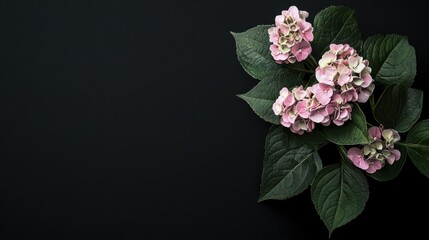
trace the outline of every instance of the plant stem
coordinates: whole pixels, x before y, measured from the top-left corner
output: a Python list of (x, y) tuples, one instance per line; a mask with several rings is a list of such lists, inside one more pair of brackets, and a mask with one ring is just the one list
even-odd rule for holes
[(373, 94), (371, 95), (369, 101), (370, 99), (370, 105), (372, 114), (374, 115), (375, 104), (374, 95)]
[(318, 63), (313, 56), (313, 55), (310, 54), (309, 57), (310, 61), (312, 64), (315, 70), (317, 68), (318, 64)]
[(323, 148), (325, 146), (329, 144), (329, 142), (325, 142), (327, 143), (324, 143), (319, 146), (318, 146), (317, 150), (319, 150)]
[(303, 69), (302, 69), (291, 67), (288, 68), (295, 71), (297, 71), (305, 73), (314, 73), (314, 71)]
[(337, 145), (338, 150), (343, 159), (348, 159), (346, 151), (347, 150), (343, 147), (345, 146), (339, 145)]
[(398, 142), (394, 143), (401, 146), (408, 147), (421, 148), (422, 146), (418, 144), (406, 143)]

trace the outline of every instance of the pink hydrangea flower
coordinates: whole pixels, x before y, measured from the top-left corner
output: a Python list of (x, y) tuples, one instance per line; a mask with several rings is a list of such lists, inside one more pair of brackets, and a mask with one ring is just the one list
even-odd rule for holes
[[(350, 83), (349, 83), (342, 86), (341, 87), (338, 92), (339, 92), (341, 97), (342, 97), (344, 102), (354, 102), (358, 100), (359, 95), (356, 88)], [(371, 93), (372, 95), (372, 92)]]
[(315, 74), (317, 79), (319, 83), (321, 83), (332, 86), (335, 86), (334, 78), (337, 72), (336, 73), (336, 68), (333, 66), (326, 66), (326, 67), (318, 69), (316, 69), (316, 73)]
[(357, 90), (359, 90), (358, 98), (357, 101), (361, 103), (363, 103), (367, 102), (369, 98), (372, 94), (375, 88), (375, 86), (374, 84), (370, 84), (367, 88), (357, 88)]
[(361, 169), (366, 170), (369, 168), (369, 164), (365, 159), (364, 155), (361, 149), (356, 147), (353, 147), (349, 149), (347, 153), (348, 157), (353, 163), (355, 166)]
[(294, 96), (296, 99), (296, 100), (300, 101), (302, 100), (309, 95), (308, 91), (303, 88), (303, 86), (299, 86), (299, 87), (293, 89), (292, 92)]
[(378, 127), (374, 126), (368, 130), (368, 135), (370, 143), (361, 147), (362, 148), (354, 147), (350, 148), (347, 153), (348, 157), (353, 163), (357, 167), (366, 171), (366, 172), (371, 174), (382, 168), (386, 162), (391, 165), (396, 161), (400, 159), (401, 155), (400, 151), (394, 148), (394, 143), (398, 142), (400, 139), (399, 133), (393, 129), (383, 129), (383, 126)]
[(318, 98), (319, 91), (323, 91), (323, 87), (326, 87), (329, 91), (330, 86), (322, 84), (316, 84), (305, 89), (301, 86), (293, 88), (290, 92), (286, 87), (282, 89), (279, 96), (273, 104), (272, 108), (275, 115), (281, 116), (280, 123), (291, 130), (292, 132), (300, 134), (313, 131), (317, 122), (327, 127), (332, 122), (338, 126), (343, 125), (345, 121), (351, 119), (352, 105), (343, 102), (343, 98), (337, 93), (330, 93), (334, 96), (325, 97), (330, 101), (326, 102), (319, 101), (319, 98), (325, 99), (323, 96)]
[(304, 60), (308, 57), (312, 50), (310, 43), (306, 41), (302, 41), (295, 43), (292, 47), (291, 51), (294, 56), (295, 56), (297, 61), (300, 62)]
[(280, 123), (284, 126), (288, 128), (293, 132), (298, 134), (302, 134), (305, 132), (311, 132), (315, 127), (315, 123), (309, 118), (311, 114), (311, 108), (312, 106), (311, 102), (315, 100), (314, 96), (311, 92), (311, 88), (304, 89), (301, 85), (289, 91), (286, 87), (282, 89), (279, 96), (272, 106), (274, 113), (281, 116)]
[(287, 10), (282, 11), (281, 15), (275, 16), (275, 26), (268, 29), (269, 41), (272, 43), (270, 47), (271, 54), (276, 62), (280, 64), (285, 63), (293, 63), (297, 61), (300, 62), (304, 60), (308, 57), (312, 50), (310, 43), (314, 37), (312, 24), (306, 21), (309, 14), (305, 11), (299, 11), (296, 6), (292, 6)]
[(312, 86), (312, 90), (315, 95), (316, 98), (321, 104), (326, 105), (331, 101), (331, 98), (334, 92), (334, 90), (332, 86), (326, 84), (320, 83)]
[(315, 123), (308, 119), (301, 119), (303, 118), (296, 120), (292, 125), (290, 129), (291, 129), (292, 132), (301, 135), (305, 132), (311, 132), (313, 131), (315, 127)]
[[(344, 103), (351, 102), (366, 102), (372, 94), (375, 86), (373, 83), (373, 79), (371, 75), (371, 69), (367, 60), (363, 59), (355, 50), (347, 44), (330, 44), (330, 50), (324, 53), (322, 57), (319, 61), (319, 65), (316, 69), (315, 77), (319, 83), (329, 85), (333, 87), (333, 92), (339, 92), (340, 96), (344, 98)], [(318, 99), (324, 102), (328, 102), (327, 95), (323, 95), (324, 99)], [(322, 97), (319, 93), (317, 97)]]
[(332, 98), (332, 100), (328, 106), (327, 107), (328, 112), (332, 115), (331, 119), (334, 124), (338, 126), (342, 126), (345, 122), (351, 119), (352, 107), (351, 105), (346, 102), (344, 102), (344, 99), (337, 93), (335, 93)]
[[(315, 73), (318, 83), (305, 89), (301, 86), (289, 90), (285, 88), (282, 89), (278, 98), (273, 104), (272, 108), (275, 115), (281, 116), (280, 123), (284, 126), (291, 129), (292, 132), (300, 134), (313, 131), (316, 123), (327, 126), (332, 123), (338, 126), (344, 125), (344, 123), (352, 118), (352, 107), (351, 102), (366, 102), (374, 91), (374, 85), (368, 61), (359, 56), (353, 48), (346, 44), (330, 44), (330, 50), (323, 54)], [(306, 49), (311, 48), (308, 42), (295, 42), (301, 38), (295, 38), (291, 42), (278, 32), (289, 33), (291, 25), (297, 16), (301, 17), (303, 13), (299, 12), (296, 8), (291, 8), (287, 11), (284, 11), (281, 16), (276, 16), (276, 24), (277, 28), (270, 28), (270, 41), (277, 41), (285, 45), (271, 45), (272, 54), (276, 55), (277, 61), (289, 61), (289, 63), (295, 61), (300, 61), (308, 56)], [(386, 152), (386, 160), (389, 162), (396, 160), (397, 152), (392, 150), (389, 155)], [(381, 166), (377, 163), (367, 162), (368, 168), (375, 171)], [(281, 52), (287, 48), (290, 48), (287, 52)], [(297, 28), (294, 24), (293, 29)]]

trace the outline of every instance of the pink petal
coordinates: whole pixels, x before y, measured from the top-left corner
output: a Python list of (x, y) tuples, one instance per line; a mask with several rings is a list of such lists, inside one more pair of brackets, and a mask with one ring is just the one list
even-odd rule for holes
[(307, 124), (307, 130), (308, 132), (312, 132), (313, 131), (315, 127), (315, 123), (311, 121), (308, 121)]
[(391, 155), (392, 153), (395, 157), (395, 161), (399, 160), (401, 156), (401, 152), (400, 151), (396, 149), (392, 149), (391, 151), (390, 149)]
[(280, 25), (284, 24), (285, 17), (282, 15), (277, 15), (275, 18), (275, 22), (276, 26), (282, 26)]
[(289, 91), (288, 88), (284, 87), (283, 87), (280, 92), (280, 96), (281, 96), (285, 98), (289, 95)]
[(342, 126), (344, 123), (344, 121), (335, 119), (331, 121), (333, 122), (333, 123), (338, 126)]
[(282, 125), (289, 128), (291, 125), (291, 123), (289, 121), (287, 116), (285, 115), (287, 114), (284, 114), (281, 119), (280, 122)]
[(366, 172), (371, 174), (382, 168), (383, 166), (381, 162), (377, 160), (373, 160), (375, 161), (372, 161), (367, 170), (366, 171)]
[(306, 31), (304, 32), (304, 36), (303, 36), (305, 40), (309, 41), (310, 42), (314, 40), (313, 29), (309, 30), (311, 31)]
[(280, 32), (282, 33), (280, 34), (286, 35), (290, 33), (290, 30), (288, 26), (286, 25), (282, 25), (278, 27)]
[(323, 105), (327, 105), (331, 100), (331, 98), (333, 94), (333, 90), (331, 86), (324, 84), (321, 83), (313, 85), (313, 91), (315, 95), (317, 100)]
[(290, 6), (288, 10), (289, 14), (296, 20), (300, 19), (299, 12), (298, 8), (295, 6)]
[(319, 61), (318, 63), (321, 68), (323, 68), (327, 66), (333, 62), (336, 61), (336, 54), (334, 52), (330, 51), (326, 52), (325, 52), (322, 57)]
[(381, 131), (379, 127), (374, 126), (372, 127), (368, 130), (369, 136), (371, 140), (380, 140), (381, 138)]
[(283, 103), (286, 106), (284, 107), (289, 107), (293, 105), (295, 103), (295, 99), (293, 95), (291, 94), (289, 94), (285, 99)]
[(330, 50), (334, 51), (335, 55), (336, 54), (341, 51), (343, 50), (344, 46), (341, 44), (330, 44)]
[[(373, 79), (371, 75), (370, 74), (370, 69), (369, 72), (364, 70), (366, 69), (366, 68), (362, 71), (361, 76), (361, 78), (363, 81), (362, 87), (366, 88), (367, 87), (373, 82)], [(371, 69), (368, 67), (367, 67), (367, 68)]]
[(367, 102), (372, 93), (366, 90), (367, 89), (362, 89), (358, 95), (358, 97), (357, 101), (361, 103), (363, 103)]
[(289, 54), (278, 53), (280, 54), (273, 56), (275, 60), (283, 61), (287, 59), (288, 59), (289, 55)]
[(278, 55), (277, 54), (281, 51), (278, 50), (278, 46), (274, 44), (271, 44), (269, 48), (272, 54)]
[(303, 100), (306, 96), (307, 94), (306, 89), (305, 91), (301, 85), (300, 87), (296, 88), (295, 87), (292, 91), (294, 95), (297, 100)]
[(316, 79), (317, 79), (319, 83), (328, 84), (326, 85), (334, 86), (334, 77), (336, 73), (336, 68), (332, 66), (327, 66), (324, 68), (319, 68), (319, 66), (316, 70)]
[(311, 24), (307, 22), (303, 21), (299, 21), (301, 22), (298, 22), (298, 26), (300, 27), (301, 35), (303, 39), (309, 42), (313, 41), (314, 37), (313, 34), (313, 29)]
[(351, 82), (352, 79), (350, 75), (344, 74), (342, 75), (340, 75), (337, 81), (339, 82), (337, 83), (341, 86), (343, 86), (343, 85), (348, 83)]
[(311, 120), (316, 123), (319, 123), (323, 121), (324, 120), (324, 116), (322, 114), (315, 112), (317, 113), (315, 113), (310, 116), (310, 120)]
[(351, 102), (351, 101), (353, 102), (359, 99), (357, 98), (359, 97), (357, 92), (356, 89), (353, 88), (342, 92), (341, 91), (341, 96), (343, 100), (343, 102)]
[(306, 41), (304, 40), (300, 42), (295, 44), (292, 48), (291, 50), (292, 52), (295, 56), (298, 62), (300, 62), (306, 59), (311, 52), (311, 47), (309, 43)]
[(276, 27), (272, 27), (268, 29), (269, 37), (269, 41), (275, 43), (277, 43), (279, 39), (278, 30), (278, 28)]
[(299, 116), (303, 118), (308, 118), (310, 114), (310, 113), (307, 108), (307, 102), (305, 101), (301, 101), (297, 103), (296, 106)]
[(363, 153), (362, 153), (361, 149), (354, 147), (353, 147), (349, 149), (347, 153), (348, 158), (352, 161), (355, 166), (363, 170), (368, 169), (369, 165), (364, 159)]

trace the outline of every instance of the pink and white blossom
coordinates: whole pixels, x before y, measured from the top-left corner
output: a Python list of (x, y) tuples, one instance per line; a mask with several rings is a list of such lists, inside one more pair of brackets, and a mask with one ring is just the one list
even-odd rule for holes
[(400, 139), (399, 133), (393, 129), (383, 129), (383, 126), (378, 127), (374, 126), (368, 130), (368, 136), (370, 143), (363, 146), (361, 148), (355, 147), (350, 148), (347, 153), (348, 158), (350, 159), (355, 166), (371, 174), (382, 168), (386, 162), (390, 165), (399, 160), (401, 156), (401, 152), (394, 148), (394, 143), (398, 142)]
[[(330, 50), (324, 53), (322, 57), (319, 61), (319, 65), (316, 69), (315, 75), (318, 82), (322, 84), (326, 84), (332, 86), (334, 92), (339, 92), (344, 99), (344, 102), (359, 102), (363, 103), (367, 101), (374, 90), (373, 78), (372, 78), (368, 60), (363, 59), (354, 49), (347, 44), (330, 44)], [(327, 102), (326, 97), (321, 101)], [(318, 94), (319, 98), (322, 95)]]
[(300, 62), (306, 59), (310, 54), (312, 50), (310, 43), (314, 37), (312, 24), (306, 21), (309, 14), (305, 11), (300, 11), (296, 6), (292, 6), (287, 10), (282, 11), (281, 14), (275, 17), (275, 26), (268, 29), (269, 41), (272, 43), (270, 47), (271, 55), (278, 64)]
[[(313, 131), (316, 123), (324, 126), (328, 126), (332, 123), (338, 126), (342, 126), (346, 122), (352, 119), (353, 102), (366, 102), (372, 94), (375, 86), (371, 74), (371, 69), (368, 61), (359, 56), (353, 48), (346, 44), (330, 44), (330, 50), (323, 54), (315, 73), (317, 83), (305, 89), (301, 86), (296, 87), (291, 90), (284, 88), (280, 91), (280, 95), (273, 104), (272, 108), (275, 115), (281, 116), (280, 123), (295, 133), (300, 134)], [(278, 38), (278, 42), (284, 43), (284, 45), (271, 45), (272, 53), (277, 56), (278, 61), (300, 61), (307, 57), (306, 48), (311, 48), (307, 42), (292, 43), (284, 36), (277, 37), (273, 32), (291, 32), (291, 26), (295, 29), (296, 25), (291, 25), (294, 21), (293, 17), (301, 16), (296, 8), (292, 8), (276, 18), (276, 24), (283, 25), (276, 30), (272, 28), (269, 31), (271, 41)], [(384, 152), (386, 158), (389, 162), (396, 158), (395, 152), (390, 153)], [(368, 168), (375, 170), (379, 167), (378, 163), (373, 163), (367, 162)], [(291, 48), (286, 52), (281, 52), (288, 48)]]

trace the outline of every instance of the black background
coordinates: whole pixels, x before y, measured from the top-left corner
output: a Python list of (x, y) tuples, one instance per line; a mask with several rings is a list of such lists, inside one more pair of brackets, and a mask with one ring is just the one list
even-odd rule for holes
[[(246, 104), (234, 95), (248, 91), (257, 83), (244, 72), (236, 58), (234, 41), (229, 31), (240, 32), (259, 24), (270, 24), (281, 11), (294, 4), (310, 13), (310, 22), (318, 11), (333, 4), (341, 4), (355, 8), (363, 38), (379, 33), (395, 33), (407, 35), (417, 52), (418, 73), (414, 87), (427, 91), (423, 84), (428, 79), (427, 66), (428, 42), (425, 36), (429, 20), (425, 7), (413, 1), (387, 5), (381, 1), (193, 1), (94, 1), (76, 2), (2, 1), (0, 5), (1, 48), (0, 57), (0, 239), (182, 239), (328, 239), (328, 233), (314, 209), (308, 191), (288, 200), (257, 203), (265, 137), (269, 125), (257, 117)], [(429, 212), (429, 181), (408, 161), (400, 176), (391, 182), (381, 183), (369, 179), (371, 195), (364, 213), (347, 225), (336, 230), (331, 239), (354, 239), (372, 237), (389, 238), (404, 234), (426, 238)], [(425, 103), (422, 118), (429, 118)]]

